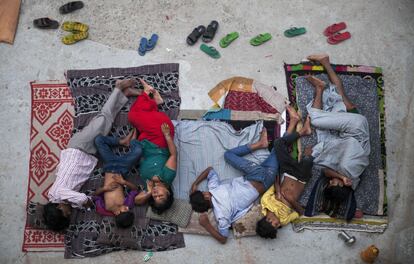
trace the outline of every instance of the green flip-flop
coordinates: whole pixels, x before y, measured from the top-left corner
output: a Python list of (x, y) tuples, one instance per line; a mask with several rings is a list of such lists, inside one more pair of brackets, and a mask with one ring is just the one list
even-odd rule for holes
[(200, 49), (211, 57), (217, 59), (221, 57), (220, 53), (212, 46), (208, 46), (205, 44), (201, 44)]
[(271, 39), (272, 37), (270, 33), (262, 33), (264, 34), (260, 34), (251, 39), (250, 42), (251, 45), (256, 46), (260, 45)]
[(294, 27), (293, 27), (289, 29), (284, 31), (284, 35), (289, 38), (301, 35), (306, 33), (306, 29), (303, 27), (298, 28)]
[(219, 43), (220, 47), (225, 48), (231, 44), (231, 42), (232, 42), (239, 37), (239, 33), (237, 32), (233, 32), (226, 35), (226, 36), (221, 39)]

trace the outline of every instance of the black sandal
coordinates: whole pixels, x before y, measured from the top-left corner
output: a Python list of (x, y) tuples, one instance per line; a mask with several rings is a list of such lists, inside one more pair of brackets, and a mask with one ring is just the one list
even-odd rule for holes
[(202, 39), (205, 43), (211, 42), (213, 39), (215, 35), (219, 25), (217, 21), (213, 20), (208, 26), (206, 31), (204, 33)]
[(200, 25), (192, 31), (192, 33), (188, 36), (186, 41), (188, 45), (193, 45), (197, 42), (200, 37), (201, 36), (202, 36), (206, 29), (203, 25)]
[(84, 7), (84, 3), (81, 1), (73, 1), (75, 2), (70, 2), (63, 5), (59, 8), (59, 12), (62, 14), (66, 14), (82, 8)]
[(50, 19), (46, 17), (42, 18), (39, 18), (34, 20), (33, 22), (34, 26), (40, 29), (56, 29), (59, 27), (59, 23), (57, 21)]

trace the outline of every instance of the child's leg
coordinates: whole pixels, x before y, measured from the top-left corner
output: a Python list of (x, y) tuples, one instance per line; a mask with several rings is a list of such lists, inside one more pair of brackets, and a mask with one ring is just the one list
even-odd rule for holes
[(134, 140), (131, 141), (129, 147), (129, 152), (124, 155), (121, 156), (122, 165), (128, 170), (130, 170), (138, 161), (141, 156), (142, 152), (142, 148), (139, 142), (139, 141), (134, 139)]
[(105, 164), (112, 163), (116, 162), (119, 158), (118, 156), (114, 154), (111, 148), (111, 146), (115, 146), (119, 144), (119, 139), (114, 137), (104, 136), (100, 135), (95, 138), (95, 145), (102, 159)]
[(227, 163), (228, 163), (235, 168), (245, 173), (246, 174), (250, 172), (253, 168), (257, 166), (256, 164), (242, 157), (243, 156), (251, 152), (251, 149), (250, 149), (248, 144), (241, 146), (228, 150), (224, 153), (224, 157)]

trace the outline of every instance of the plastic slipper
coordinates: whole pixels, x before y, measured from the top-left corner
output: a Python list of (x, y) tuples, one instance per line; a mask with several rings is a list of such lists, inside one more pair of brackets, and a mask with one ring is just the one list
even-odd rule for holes
[(272, 37), (270, 33), (262, 33), (264, 34), (260, 34), (251, 39), (250, 42), (251, 45), (256, 46), (260, 45), (271, 39)]
[(39, 18), (34, 20), (33, 23), (36, 28), (43, 29), (56, 29), (59, 27), (59, 23), (57, 21), (50, 19), (46, 17), (42, 18)]
[(79, 22), (67, 21), (62, 24), (61, 28), (66, 31), (75, 33), (80, 32), (84, 32), (88, 31), (88, 26), (85, 24)]
[(146, 51), (152, 50), (155, 46), (157, 42), (158, 38), (158, 35), (156, 34), (152, 34), (151, 38), (149, 39), (148, 40), (146, 46)]
[(328, 37), (327, 41), (328, 43), (334, 45), (343, 42), (343, 41), (348, 39), (351, 38), (351, 34), (348, 32), (344, 32), (342, 33), (338, 33), (333, 35), (329, 37)]
[(237, 32), (233, 32), (226, 35), (226, 36), (221, 39), (219, 43), (220, 47), (225, 48), (231, 44), (231, 42), (232, 42), (239, 37), (239, 33)]
[(304, 27), (296, 28), (298, 27), (293, 27), (289, 29), (284, 31), (284, 36), (289, 38), (301, 35), (306, 33), (306, 29)]
[(73, 2), (69, 2), (63, 5), (59, 8), (59, 12), (62, 14), (66, 14), (82, 8), (84, 7), (84, 3), (81, 1), (75, 1)]
[(204, 33), (202, 38), (203, 42), (208, 43), (212, 41), (215, 35), (218, 28), (219, 24), (217, 21), (213, 20), (214, 21), (211, 21), (206, 30)]
[(138, 50), (139, 55), (144, 56), (147, 50), (147, 45), (148, 41), (147, 38), (143, 37), (142, 37), (140, 41), (139, 47)]
[(328, 37), (336, 33), (337, 32), (346, 28), (346, 26), (345, 22), (339, 22), (341, 23), (336, 23), (329, 26), (324, 30), (323, 34)]
[(65, 36), (62, 38), (62, 42), (67, 45), (70, 45), (82, 40), (86, 39), (88, 36), (88, 32), (79, 32), (75, 34), (70, 34)]
[(221, 57), (220, 53), (212, 46), (208, 46), (204, 44), (201, 44), (200, 49), (211, 57), (217, 59)]
[(191, 32), (189, 36), (188, 36), (186, 41), (188, 45), (193, 45), (197, 42), (200, 37), (201, 36), (202, 36), (206, 29), (203, 25), (200, 25)]

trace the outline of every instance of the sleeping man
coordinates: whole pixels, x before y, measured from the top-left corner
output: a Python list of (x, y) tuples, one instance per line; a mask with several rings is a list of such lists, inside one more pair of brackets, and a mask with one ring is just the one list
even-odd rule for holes
[[(266, 128), (262, 130), (260, 138), (257, 142), (237, 147), (225, 152), (224, 157), (227, 162), (235, 168), (243, 172), (244, 176), (235, 178), (228, 182), (220, 182), (219, 177), (213, 168), (209, 167), (199, 175), (192, 185), (190, 192), (190, 201), (192, 208), (197, 212), (201, 212), (199, 222), (215, 239), (224, 244), (229, 236), (229, 229), (232, 223), (244, 216), (252, 206), (255, 200), (269, 188), (274, 182), (278, 167), (275, 151), (273, 150), (266, 160), (260, 165), (254, 163), (242, 157), (258, 149), (264, 149), (268, 147), (267, 133)], [(218, 230), (211, 224), (206, 213), (209, 208), (213, 208), (214, 214), (218, 224)], [(208, 192), (202, 192), (197, 190), (198, 184), (207, 179)]]

